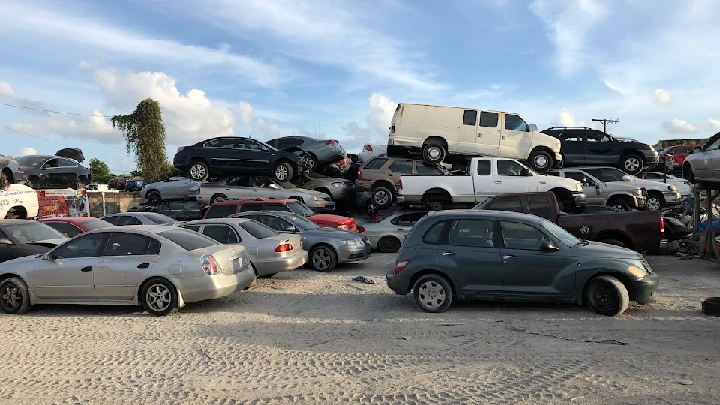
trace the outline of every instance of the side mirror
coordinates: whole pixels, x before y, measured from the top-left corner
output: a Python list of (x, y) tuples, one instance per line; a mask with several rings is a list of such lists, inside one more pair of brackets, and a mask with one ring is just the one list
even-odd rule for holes
[(537, 131), (537, 126), (535, 124), (531, 124), (529, 125), (528, 126), (528, 130), (527, 132)]
[(298, 228), (294, 226), (289, 226), (284, 229), (288, 232), (292, 232), (293, 233), (298, 232)]
[(14, 243), (10, 240), (7, 238), (0, 238), (0, 245), (14, 245)]
[(629, 175), (624, 175), (623, 177), (622, 175), (622, 180), (625, 181), (632, 181), (633, 179), (633, 177)]
[(550, 252), (554, 252), (559, 250), (559, 249), (553, 242), (546, 240), (544, 240), (541, 245), (540, 248), (541, 251)]
[(280, 188), (277, 184), (273, 183), (270, 183), (268, 187), (272, 189), (279, 190)]
[(521, 176), (532, 176), (532, 174), (530, 170), (526, 168), (525, 168), (520, 171)]

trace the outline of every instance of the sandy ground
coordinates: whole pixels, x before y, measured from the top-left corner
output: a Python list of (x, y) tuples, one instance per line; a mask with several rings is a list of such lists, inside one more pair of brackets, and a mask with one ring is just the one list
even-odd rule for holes
[[(1, 347), (0, 404), (267, 404), (271, 403), (484, 404), (720, 404), (720, 318), (705, 317), (700, 311), (700, 298), (720, 294), (720, 265), (665, 257), (648, 257), (655, 270), (662, 276), (658, 300), (645, 307), (632, 306), (625, 315), (615, 319), (597, 316), (578, 306), (562, 305), (459, 303), (443, 314), (427, 314), (416, 309), (411, 298), (393, 295), (384, 283), (383, 273), (393, 264), (394, 255), (374, 254), (368, 262), (346, 265), (327, 275), (301, 270), (258, 281), (251, 289), (217, 301), (189, 305), (171, 317), (155, 318), (129, 307), (36, 306), (27, 316), (0, 316)], [(367, 285), (351, 281), (357, 274), (372, 278), (377, 284)]]

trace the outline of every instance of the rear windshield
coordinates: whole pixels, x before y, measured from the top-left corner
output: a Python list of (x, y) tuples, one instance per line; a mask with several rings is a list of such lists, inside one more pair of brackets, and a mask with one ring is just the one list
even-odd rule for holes
[(263, 239), (277, 235), (279, 233), (269, 227), (258, 222), (253, 220), (240, 223), (240, 227), (241, 227), (250, 234), (257, 239)]
[(94, 220), (89, 220), (81, 222), (80, 223), (81, 225), (85, 227), (91, 231), (93, 230), (105, 228), (113, 226), (112, 224), (106, 221), (99, 219), (92, 219)]
[(143, 213), (144, 216), (150, 220), (157, 224), (170, 224), (175, 222), (176, 221), (166, 215), (155, 213)]
[(226, 204), (224, 205), (211, 205), (208, 211), (204, 217), (208, 219), (215, 218), (223, 218), (236, 213), (237, 207), (238, 206)]
[(312, 210), (300, 202), (291, 201), (287, 203), (287, 205), (295, 214), (300, 215), (305, 217), (313, 215), (314, 213)]
[(220, 244), (211, 238), (210, 238), (190, 230), (178, 229), (174, 229), (158, 233), (158, 235), (171, 241), (188, 251), (205, 248)]

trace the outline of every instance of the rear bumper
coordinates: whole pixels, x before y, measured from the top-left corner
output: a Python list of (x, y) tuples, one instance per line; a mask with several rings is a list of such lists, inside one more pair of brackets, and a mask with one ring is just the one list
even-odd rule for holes
[(655, 273), (653, 273), (640, 280), (634, 282), (629, 292), (630, 300), (642, 305), (648, 303), (658, 287), (659, 281), (659, 276)]
[(410, 279), (399, 276), (394, 274), (394, 269), (391, 269), (386, 275), (386, 282), (389, 288), (394, 292), (399, 295), (407, 295), (410, 291)]
[(254, 260), (253, 263), (258, 276), (273, 274), (287, 271), (291, 271), (303, 265), (307, 262), (308, 255), (307, 251), (302, 250), (290, 256), (271, 259), (272, 260), (260, 261)]
[(196, 277), (182, 278), (177, 279), (176, 284), (182, 295), (184, 302), (188, 303), (220, 298), (228, 296), (234, 293), (248, 288), (255, 281), (255, 274), (249, 264), (245, 268), (233, 274), (221, 274), (210, 276), (205, 275)]

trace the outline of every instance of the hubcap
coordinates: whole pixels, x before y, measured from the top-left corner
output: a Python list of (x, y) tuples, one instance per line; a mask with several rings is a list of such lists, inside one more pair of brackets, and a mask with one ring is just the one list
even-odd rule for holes
[(314, 267), (321, 270), (329, 269), (331, 262), (331, 255), (326, 249), (322, 248), (316, 250), (313, 254), (312, 258)]
[(190, 172), (190, 176), (194, 179), (199, 179), (204, 177), (206, 173), (205, 167), (200, 164), (196, 164), (191, 167)]
[(656, 211), (660, 209), (660, 204), (661, 206), (659, 199), (655, 197), (652, 197), (647, 200), (647, 207), (649, 210)]
[(146, 301), (149, 307), (155, 311), (161, 312), (166, 310), (169, 306), (171, 302), (171, 294), (169, 289), (165, 286), (161, 284), (156, 284), (151, 286), (149, 290), (146, 297)]
[(433, 309), (440, 307), (446, 299), (446, 291), (440, 284), (435, 281), (427, 281), (420, 286), (418, 295), (422, 304), (428, 308)]
[(12, 285), (8, 285), (4, 290), (3, 288), (1, 299), (4, 307), (10, 310), (14, 310), (19, 307), (22, 303), (22, 297), (18, 288)]
[(276, 168), (275, 174), (277, 179), (281, 180), (285, 180), (287, 178), (288, 174), (288, 170), (286, 166), (285, 165), (281, 165)]
[(641, 162), (637, 158), (631, 157), (633, 158), (629, 158), (625, 161), (625, 165), (626, 170), (634, 172), (638, 170), (641, 166)]
[(536, 167), (541, 168), (543, 168), (547, 166), (548, 162), (547, 158), (544, 156), (540, 155), (535, 158), (535, 163)]
[(307, 155), (306, 154), (303, 158), (304, 165), (310, 172), (314, 171), (315, 167), (315, 162), (313, 158)]
[(377, 192), (376, 193), (375, 198), (376, 202), (380, 205), (384, 205), (388, 202), (389, 198), (389, 197), (386, 191), (382, 190)]
[(439, 148), (435, 147), (431, 147), (428, 151), (428, 155), (433, 159), (439, 159), (441, 155), (441, 152)]

